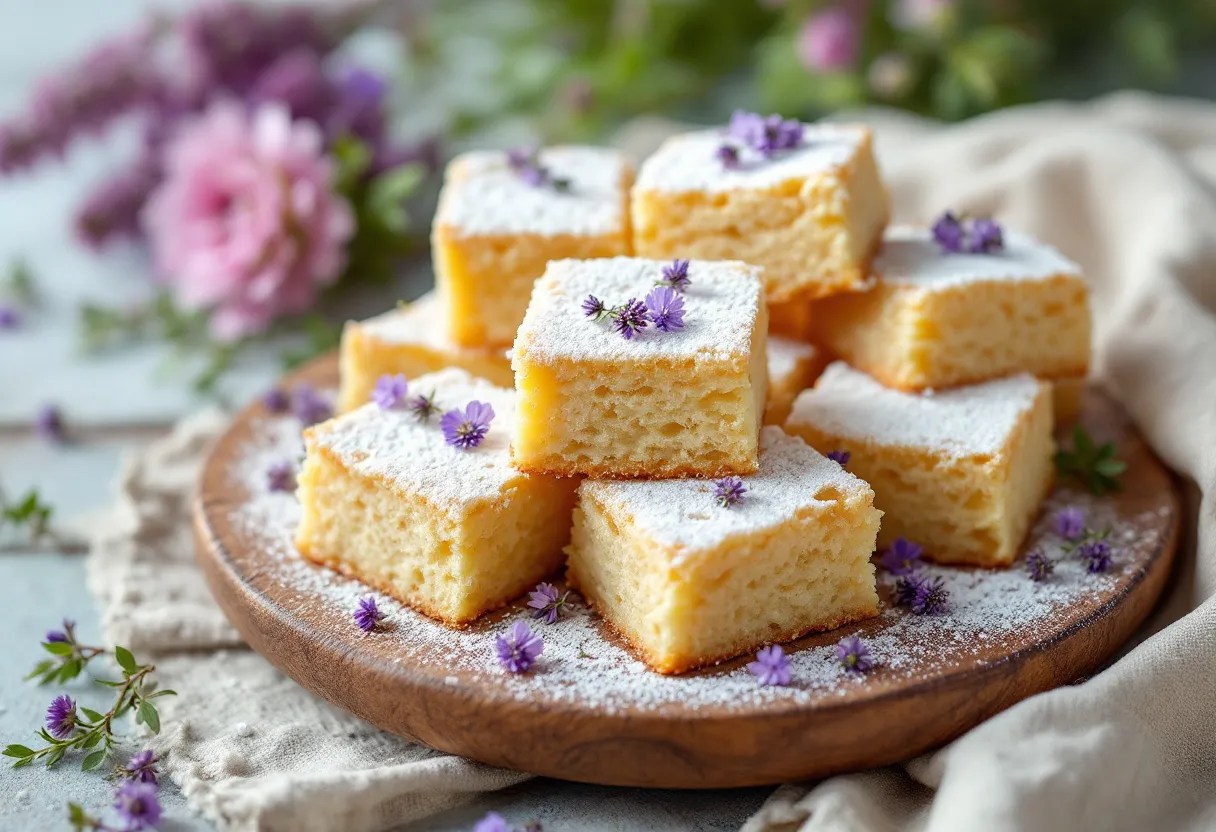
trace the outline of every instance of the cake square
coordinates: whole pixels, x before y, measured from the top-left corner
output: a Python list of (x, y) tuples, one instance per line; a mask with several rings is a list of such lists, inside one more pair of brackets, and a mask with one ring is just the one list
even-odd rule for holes
[(771, 335), (779, 335), (798, 340), (812, 340), (812, 301), (798, 298), (789, 301), (769, 303), (769, 331)]
[(684, 303), (683, 328), (664, 332), (652, 324), (626, 340), (610, 321), (588, 317), (582, 306), (591, 295), (610, 307), (647, 297), (661, 276), (665, 262), (636, 258), (620, 258), (553, 261), (537, 284), (512, 352), (519, 411), (512, 443), (512, 460), (523, 471), (616, 478), (706, 476), (753, 473), (758, 463), (758, 436), (767, 392), (766, 345), (767, 313), (758, 269), (742, 263), (692, 261), (687, 269), (691, 284), (678, 296)]
[(514, 385), (507, 350), (497, 347), (467, 347), (456, 344), (448, 337), (440, 301), (432, 291), (412, 303), (362, 322), (348, 322), (344, 327), (340, 349), (340, 377), (339, 410), (345, 413), (366, 403), (378, 379), (385, 374), (402, 374), (410, 378), (448, 367), (459, 367), (498, 386), (510, 388)]
[(815, 303), (816, 339), (846, 361), (892, 388), (915, 390), (965, 384), (1024, 371), (1049, 379), (1086, 375), (1090, 355), (1090, 322), (1086, 286), (1079, 267), (1051, 248), (1015, 231), (1004, 234), (1004, 251), (987, 254), (943, 252), (926, 229), (899, 227), (887, 231), (882, 251), (873, 261), (877, 284), (867, 292), (824, 299)]
[(753, 651), (763, 644), (786, 641), (876, 615), (879, 607), (871, 558), (882, 513), (873, 507), (874, 495), (868, 485), (778, 427), (762, 429), (759, 473), (741, 479), (746, 491), (739, 503), (723, 507), (715, 495), (715, 482), (703, 480), (627, 481), (585, 481), (580, 485), (566, 577), (588, 601), (660, 673), (677, 673)]
[(799, 296), (811, 298), (864, 287), (868, 279), (868, 265), (889, 216), (888, 198), (873, 157), (870, 130), (857, 126), (806, 124), (800, 146), (768, 157), (743, 147), (737, 167), (725, 167), (717, 154), (724, 141), (723, 131), (711, 129), (673, 136), (642, 164), (631, 199), (635, 251), (639, 256), (737, 259), (763, 267), (769, 301), (780, 302)]
[(373, 403), (304, 431), (307, 454), (298, 481), (302, 515), (295, 542), (304, 558), (354, 576), (423, 613), (456, 627), (514, 599), (560, 566), (569, 536), (576, 481), (518, 472), (510, 465), (508, 443), (514, 416), (514, 393), (453, 368), (410, 380), (410, 394), (432, 394), (440, 410), (465, 409), (472, 400), (491, 405), (495, 415), (481, 444), (466, 450), (446, 444), (438, 414), (423, 422), (407, 409), (384, 409)]
[(765, 425), (780, 425), (784, 423), (798, 394), (812, 386), (828, 362), (823, 351), (810, 344), (770, 334), (767, 343), (767, 362), (769, 389), (764, 418)]
[(1053, 482), (1052, 386), (1025, 373), (980, 384), (919, 395), (889, 389), (840, 361), (825, 369), (814, 388), (800, 393), (784, 426), (787, 432), (800, 436), (821, 452), (849, 451), (848, 469), (871, 485), (884, 516), (878, 543), (887, 548), (900, 536), (923, 546), (926, 556), (940, 562), (995, 566), (1009, 566)]
[[(446, 327), (454, 343), (471, 346), (510, 345), (527, 307), (533, 283), (543, 272), (549, 259), (606, 257), (632, 253), (627, 199), (634, 168), (623, 154), (612, 149), (581, 146), (559, 146), (540, 150), (535, 165), (524, 170), (510, 164), (509, 155), (501, 151), (472, 151), (459, 156), (449, 163), (432, 230), (432, 245), (438, 292), (443, 299)], [(524, 174), (528, 170), (545, 172), (539, 183)]]

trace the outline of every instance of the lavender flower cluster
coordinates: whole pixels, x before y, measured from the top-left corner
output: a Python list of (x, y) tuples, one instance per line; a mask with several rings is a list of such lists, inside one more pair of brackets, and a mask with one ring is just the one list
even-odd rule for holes
[(771, 158), (781, 151), (795, 149), (804, 142), (804, 126), (799, 120), (787, 119), (775, 114), (766, 117), (755, 113), (738, 110), (733, 113), (725, 132), (728, 140), (720, 145), (715, 155), (725, 168), (737, 168), (741, 163), (741, 146), (750, 148), (765, 159)]

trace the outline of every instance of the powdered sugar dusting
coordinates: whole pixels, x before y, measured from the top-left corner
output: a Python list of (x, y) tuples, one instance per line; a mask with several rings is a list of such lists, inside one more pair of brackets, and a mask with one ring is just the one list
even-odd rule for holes
[(1060, 254), (1057, 250), (1026, 235), (1011, 230), (1004, 233), (1004, 251), (988, 254), (942, 252), (928, 229), (902, 226), (888, 229), (884, 237), (882, 250), (874, 261), (873, 270), (884, 282), (926, 290), (952, 287), (971, 283), (997, 281), (1040, 281), (1063, 275), (1081, 276), (1080, 267)]
[[(1007, 571), (924, 566), (929, 573), (942, 576), (951, 597), (947, 613), (922, 618), (888, 605), (878, 618), (788, 645), (794, 676), (792, 687), (758, 688), (743, 659), (675, 678), (655, 674), (636, 658), (591, 613), (580, 607), (550, 627), (532, 620), (522, 603), (484, 619), (466, 631), (451, 630), (375, 592), (378, 604), (387, 613), (388, 631), (363, 636), (349, 617), (359, 598), (371, 591), (363, 585), (302, 560), (291, 542), (301, 512), (293, 494), (268, 491), (264, 474), (269, 463), (301, 456), (300, 424), (288, 416), (252, 423), (252, 437), (230, 469), (232, 489), (248, 496), (229, 518), (243, 545), (234, 547), (239, 566), (249, 581), (261, 587), (271, 583), (288, 588), (287, 614), (299, 615), (354, 652), (369, 639), (382, 651), (387, 641), (395, 666), (486, 697), (505, 696), (527, 702), (568, 704), (609, 714), (640, 709), (681, 715), (709, 709), (739, 712), (825, 704), (847, 695), (853, 700), (969, 669), (992, 658), (990, 645), (999, 645), (1003, 655), (1035, 645), (1103, 606), (1114, 590), (1135, 578), (1170, 527), (1167, 509), (1142, 516), (1119, 517), (1112, 502), (1070, 492), (1056, 492), (1028, 542), (1059, 554), (1059, 541), (1049, 534), (1050, 512), (1064, 504), (1085, 508), (1090, 527), (1110, 529), (1115, 564), (1109, 573), (1089, 576), (1078, 562), (1065, 558), (1047, 582), (1030, 582), (1021, 560)], [(515, 620), (527, 620), (545, 639), (545, 651), (531, 672), (513, 677), (499, 670), (493, 654), (493, 635)], [(835, 664), (833, 646), (841, 637), (858, 632), (870, 649), (877, 667), (864, 677), (849, 677)], [(889, 599), (891, 578), (880, 571), (880, 594)], [(251, 552), (249, 566), (241, 563), (241, 549)]]
[(813, 345), (780, 336), (769, 335), (767, 342), (767, 362), (770, 384), (775, 387), (781, 385), (787, 377), (796, 372), (800, 363), (814, 361), (817, 353)]
[(607, 148), (583, 146), (557, 146), (540, 150), (539, 161), (554, 177), (569, 180), (569, 189), (560, 191), (550, 186), (532, 186), (508, 165), (506, 152), (479, 150), (463, 154), (450, 163), (435, 221), (457, 234), (466, 236), (512, 234), (599, 236), (620, 233), (625, 224), (628, 159), (618, 151)]
[(767, 158), (748, 147), (740, 147), (740, 165), (735, 168), (725, 168), (715, 153), (727, 139), (723, 131), (718, 129), (703, 130), (671, 137), (651, 156), (644, 161), (639, 171), (636, 190), (680, 192), (702, 191), (715, 192), (758, 189), (776, 186), (788, 181), (805, 179), (832, 173), (850, 161), (858, 152), (869, 131), (865, 127), (830, 124), (805, 124), (803, 145)]
[(840, 436), (883, 444), (909, 446), (961, 455), (997, 453), (1004, 447), (1023, 414), (1031, 410), (1043, 383), (1026, 373), (975, 385), (917, 394), (888, 389), (867, 375), (839, 361), (828, 366), (813, 388), (801, 392), (795, 402), (787, 425), (808, 424)]
[(417, 345), (448, 354), (497, 357), (501, 355), (501, 350), (459, 346), (450, 340), (439, 297), (433, 290), (401, 309), (396, 309), (366, 320), (359, 324), (366, 338), (390, 345)]
[(654, 287), (668, 261), (626, 257), (551, 261), (543, 277), (536, 282), (530, 304), (513, 349), (514, 363), (525, 353), (528, 360), (544, 363), (557, 360), (633, 361), (678, 358), (748, 359), (762, 295), (760, 268), (733, 261), (691, 261), (688, 272), (692, 282), (683, 294), (685, 327), (678, 332), (662, 332), (650, 325), (628, 341), (615, 331), (610, 320), (596, 321), (586, 316), (580, 305), (591, 294), (610, 306), (617, 306), (632, 298), (642, 300)]

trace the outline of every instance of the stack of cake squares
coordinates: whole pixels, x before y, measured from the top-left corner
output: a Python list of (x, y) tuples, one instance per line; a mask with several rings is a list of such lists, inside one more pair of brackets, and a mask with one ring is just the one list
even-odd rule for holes
[(367, 322), (347, 324), (341, 347), (341, 417), (308, 430), (299, 493), (305, 512), (296, 541), (305, 557), (348, 573), (451, 626), (464, 626), (559, 572), (660, 673), (677, 673), (876, 615), (881, 607), (871, 555), (900, 536), (915, 541), (939, 562), (1008, 566), (1052, 481), (1052, 379), (1068, 379), (1074, 392), (1089, 363), (1089, 324), (1085, 288), (1077, 267), (1049, 248), (1010, 231), (976, 249), (965, 221), (955, 250), (944, 250), (934, 229), (888, 228), (888, 200), (865, 127), (807, 124), (742, 115), (729, 127), (675, 136), (638, 170), (617, 151), (590, 147), (467, 153), (450, 163), (432, 228), (437, 292)]

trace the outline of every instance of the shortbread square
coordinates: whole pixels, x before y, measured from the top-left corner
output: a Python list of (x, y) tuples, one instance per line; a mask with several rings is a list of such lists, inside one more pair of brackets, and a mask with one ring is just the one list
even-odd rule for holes
[(434, 265), (448, 333), (455, 343), (472, 346), (510, 345), (527, 308), (533, 283), (543, 273), (547, 262), (554, 259), (607, 257), (632, 253), (627, 198), (633, 179), (633, 166), (622, 153), (608, 148), (563, 146), (541, 149), (538, 159), (548, 178), (535, 186), (509, 164), (507, 153), (499, 151), (471, 151), (449, 163), (432, 231)]
[(495, 415), (481, 444), (466, 450), (446, 444), (438, 413), (422, 422), (408, 409), (385, 409), (372, 403), (304, 431), (307, 455), (299, 477), (298, 495), (304, 511), (295, 542), (304, 557), (362, 580), (427, 615), (457, 627), (511, 601), (561, 565), (569, 534), (577, 481), (522, 473), (510, 466), (508, 444), (515, 416), (514, 393), (454, 368), (411, 379), (409, 394), (433, 395), (440, 410), (466, 409), (471, 400), (491, 405)]
[(1003, 252), (984, 254), (943, 252), (926, 229), (903, 227), (888, 230), (882, 251), (873, 264), (878, 283), (867, 292), (829, 298), (815, 303), (816, 339), (843, 359), (892, 388), (916, 390), (971, 383), (1025, 371), (1046, 378), (1083, 377), (1088, 370), (1090, 355), (1090, 323), (1087, 289), (1079, 267), (1051, 248), (1019, 233), (1005, 232)]
[(872, 153), (870, 131), (864, 127), (807, 124), (801, 146), (767, 158), (745, 147), (738, 167), (726, 168), (716, 155), (725, 138), (721, 130), (705, 130), (672, 137), (642, 164), (631, 200), (635, 251), (639, 256), (737, 259), (763, 267), (769, 301), (780, 302), (799, 296), (810, 298), (863, 287), (868, 279), (868, 266), (889, 217), (888, 199)]
[(767, 343), (767, 361), (769, 389), (763, 424), (780, 426), (786, 419), (798, 394), (812, 386), (828, 362), (824, 351), (810, 344), (770, 334)]
[(512, 353), (519, 413), (512, 442), (512, 460), (525, 471), (613, 478), (711, 476), (753, 473), (758, 465), (758, 435), (767, 393), (766, 345), (767, 313), (758, 269), (742, 263), (692, 261), (687, 272), (691, 283), (680, 296), (684, 304), (683, 329), (663, 332), (652, 323), (628, 340), (618, 333), (611, 319), (597, 320), (587, 316), (582, 304), (591, 295), (610, 307), (646, 298), (662, 275), (663, 261), (623, 258), (553, 261), (537, 285)]
[(723, 507), (716, 498), (714, 481), (688, 480), (614, 482), (586, 480), (580, 487), (569, 554), (568, 580), (608, 622), (628, 640), (651, 667), (663, 673), (676, 673), (751, 652), (763, 644), (792, 640), (810, 631), (827, 630), (878, 614), (879, 604), (871, 558), (882, 512), (876, 509), (870, 486), (777, 427), (762, 430), (759, 473), (741, 479), (745, 490), (741, 502)]
[(822, 452), (849, 451), (848, 469), (871, 485), (884, 516), (878, 543), (887, 548), (900, 536), (923, 546), (927, 557), (946, 563), (1007, 567), (1012, 561), (1053, 481), (1052, 386), (1025, 373), (977, 385), (921, 394), (894, 391), (839, 361), (829, 366), (813, 388), (800, 394), (784, 427)]
[(413, 303), (362, 322), (348, 322), (343, 329), (340, 351), (340, 379), (339, 410), (344, 413), (365, 404), (380, 377), (386, 374), (403, 374), (409, 378), (449, 367), (459, 367), (498, 386), (510, 388), (514, 385), (507, 349), (499, 347), (467, 347), (456, 344), (448, 337), (440, 301), (434, 293), (428, 293)]

